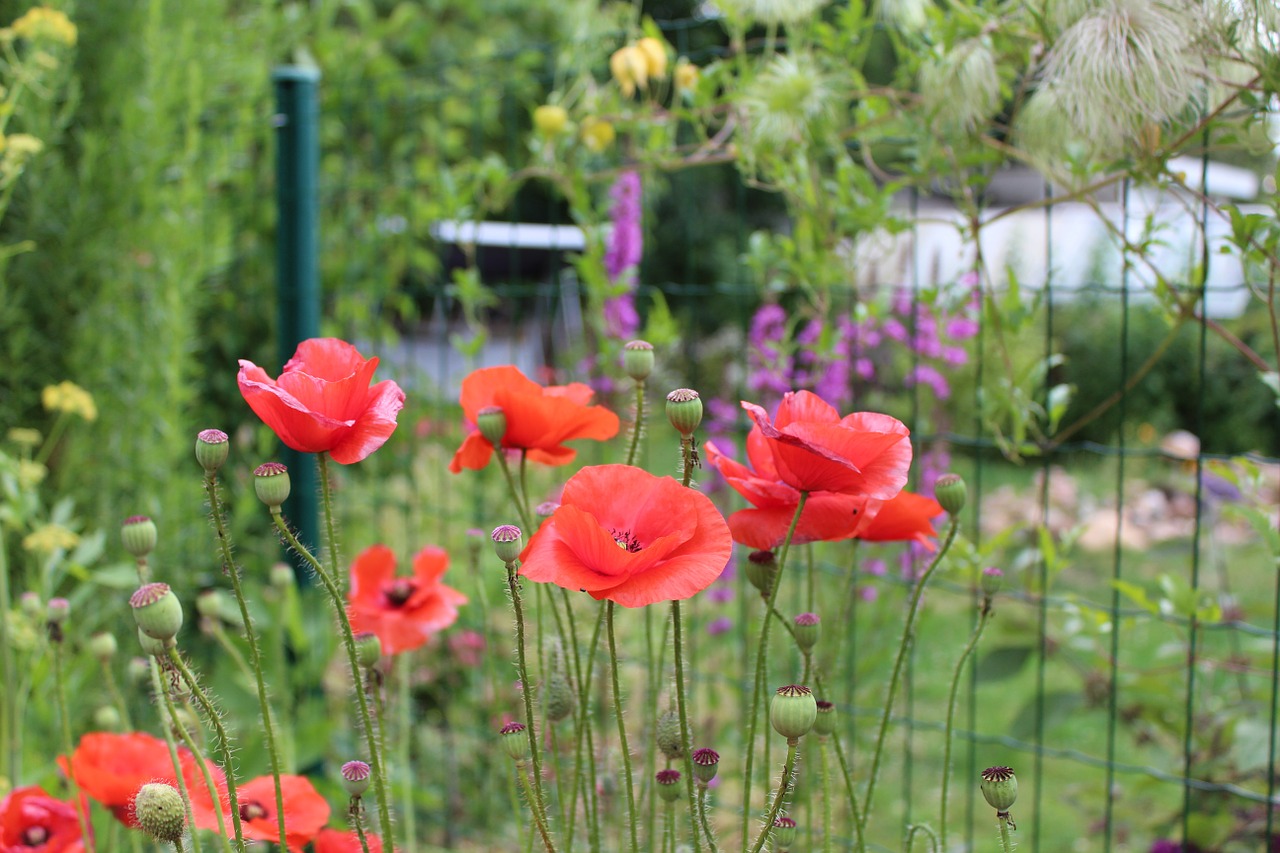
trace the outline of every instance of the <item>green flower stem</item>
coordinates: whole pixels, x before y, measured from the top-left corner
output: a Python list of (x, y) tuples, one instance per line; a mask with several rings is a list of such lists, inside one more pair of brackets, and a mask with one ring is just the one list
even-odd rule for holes
[(789, 738), (787, 757), (785, 761), (782, 777), (775, 795), (771, 809), (751, 849), (751, 853), (759, 853), (770, 834), (786, 796), (790, 789), (794, 772), (799, 740), (798, 738)]
[[(662, 635), (655, 654), (653, 650), (652, 637), (652, 618), (655, 608), (645, 607), (646, 629), (646, 653), (649, 658), (649, 678), (648, 682), (649, 714), (648, 719), (656, 722), (659, 718), (659, 705), (661, 676), (665, 651), (668, 644), (668, 634), (670, 627), (670, 620), (664, 619)], [(647, 837), (658, 838), (657, 808), (659, 797), (648, 796)], [(647, 749), (646, 754), (645, 778), (652, 789), (654, 783), (657, 757), (655, 749)]]
[[(584, 724), (581, 732), (576, 734), (577, 739), (576, 750), (581, 753), (583, 736), (585, 734), (588, 769), (581, 777), (588, 814), (590, 850), (596, 851), (600, 850), (599, 829), (599, 805), (597, 801), (595, 780), (597, 776), (596, 771), (594, 744), (589, 712), (590, 704), (590, 688), (593, 678), (594, 665), (605, 614), (605, 607), (599, 607), (597, 613), (597, 617), (589, 647), (584, 677), (579, 686), (579, 703)], [(575, 758), (575, 768), (582, 766), (580, 760)]]
[(833, 736), (832, 740), (841, 770), (851, 812), (855, 836), (855, 843), (858, 849), (862, 849), (863, 844), (862, 823), (858, 804), (848, 760), (845, 755), (841, 741), (838, 736)]
[[(401, 781), (403, 800), (402, 810), (405, 833), (405, 850), (409, 853), (415, 853), (417, 840), (416, 829), (416, 818), (413, 800), (412, 767), (412, 746), (414, 738), (413, 719), (411, 704), (409, 653), (400, 655), (398, 670), (399, 687), (397, 706), (399, 728), (400, 768), (398, 768)], [(385, 730), (380, 723), (379, 728), (380, 734)], [(385, 751), (385, 744), (380, 742), (380, 747)]]
[(671, 603), (671, 615), (673, 627), (677, 709), (680, 723), (684, 775), (689, 807), (693, 850), (697, 853), (702, 850), (699, 817), (694, 788), (694, 778), (692, 768), (692, 745), (688, 721), (684, 667), (684, 656), (682, 638), (682, 623), (680, 601), (674, 599)]
[[(273, 521), (288, 545), (306, 561), (327, 591), (339, 623), (357, 699), (361, 723), (364, 729), (375, 795), (378, 804), (380, 833), (389, 846), (392, 835), (389, 802), (378, 736), (372, 721), (365, 692), (361, 686), (361, 671), (352, 631), (342, 594), (331, 575), (307, 548), (297, 538), (284, 521), (278, 507), (272, 510)], [(324, 463), (325, 455), (321, 454), (321, 482), (327, 484), (327, 471)], [(322, 488), (327, 515), (329, 502), (327, 485)]]
[(975, 649), (992, 613), (991, 598), (984, 595), (978, 621), (965, 648), (957, 661), (949, 691), (944, 737), (944, 758), (942, 772), (940, 825), (938, 848), (943, 851), (947, 851), (947, 825), (949, 785), (951, 773), (951, 761), (956, 703), (961, 679), (966, 662)]
[(535, 824), (543, 840), (544, 845), (548, 851), (555, 851), (555, 846), (548, 829), (545, 818), (545, 811), (540, 809), (534, 797), (540, 796), (536, 787), (530, 783), (529, 775), (523, 763), (518, 763), (516, 770), (519, 780), (526, 797), (529, 801)]
[[(752, 775), (755, 747), (755, 742), (765, 677), (770, 620), (769, 614), (775, 611), (775, 604), (792, 538), (809, 496), (808, 491), (801, 491), (796, 509), (782, 546), (766, 604), (766, 612), (762, 622), (757, 648), (750, 714), (748, 718), (748, 729), (745, 742), (746, 762), (743, 785), (742, 844), (745, 852), (750, 834)], [(772, 826), (765, 826), (766, 833)]]
[(681, 438), (682, 465), (682, 470), (683, 474), (682, 485), (686, 487), (690, 487), (693, 471), (698, 466), (694, 443), (692, 438), (687, 439)]
[(168, 691), (164, 689), (158, 666), (152, 666), (153, 686), (163, 701), (170, 723), (165, 728), (177, 777), (187, 813), (188, 825), (191, 829), (194, 850), (199, 851), (200, 847), (195, 826), (189, 791), (186, 786), (173, 738), (174, 730), (188, 749), (201, 773), (211, 801), (217, 804), (214, 809), (218, 836), (223, 850), (230, 851), (231, 847), (227, 834), (218, 791), (204, 755), (183, 723)]
[(998, 820), (1002, 853), (1013, 853), (1015, 845), (1010, 836), (1009, 820), (1004, 817), (997, 817)]
[[(50, 628), (54, 667), (54, 677), (58, 703), (64, 753), (70, 758), (74, 750), (65, 686), (65, 673), (63, 669), (61, 626), (51, 624)], [(77, 805), (75, 810), (81, 833), (88, 853), (94, 853), (94, 842), (85, 811)], [(73, 774), (67, 774), (73, 794), (72, 801), (77, 804), (81, 802), (79, 784)]]
[(515, 562), (507, 562), (506, 567), (508, 587), (517, 622), (517, 662), (526, 717), (525, 723), (530, 749), (530, 759), (533, 772), (533, 788), (531, 793), (527, 792), (534, 815), (541, 831), (548, 851), (556, 850), (546, 827), (547, 813), (542, 783), (539, 745), (535, 728), (532, 697), (534, 689), (529, 677), (526, 658), (525, 622)]
[(672, 803), (666, 803), (664, 810), (664, 836), (663, 849), (672, 853), (676, 850), (674, 808)]
[(182, 677), (213, 728), (218, 742), (218, 747), (224, 756), (229, 805), (231, 811), (233, 828), (237, 849), (245, 850), (245, 845), (238, 800), (238, 790), (232, 763), (233, 754), (228, 735), (218, 712), (199, 683), (185, 663), (175, 646), (169, 646), (168, 651), (169, 660)]
[[(14, 684), (14, 670), (13, 651), (9, 635), (12, 602), (6, 544), (0, 526), (0, 674), (6, 686)], [(14, 691), (6, 689), (0, 699), (0, 740), (4, 741), (5, 747), (0, 753), (3, 762), (0, 769), (5, 779), (15, 780), (18, 763), (17, 752), (21, 740), (16, 731), (16, 697)]]
[(887, 693), (885, 699), (861, 814), (858, 853), (865, 853), (865, 840), (862, 834), (869, 816), (893, 706), (906, 657), (914, 636), (915, 621), (925, 587), (953, 542), (958, 531), (959, 519), (952, 515), (945, 540), (913, 590)]
[(718, 853), (718, 848), (715, 841), (714, 835), (708, 820), (707, 798), (708, 786), (704, 784), (699, 784), (698, 789), (698, 815), (702, 824), (702, 829), (707, 839), (708, 845), (712, 853)]
[(523, 495), (512, 474), (504, 450), (500, 447), (496, 447), (493, 454), (497, 460), (520, 518), (522, 530), (531, 535), (533, 531), (530, 513), (526, 506)]
[(645, 380), (641, 379), (635, 381), (636, 413), (631, 435), (626, 462), (628, 466), (634, 465), (637, 453), (644, 420)]
[(932, 829), (923, 824), (913, 824), (908, 828), (905, 841), (905, 847), (906, 853), (912, 853), (916, 833), (922, 833), (929, 839), (931, 850), (935, 853), (945, 853), (945, 848), (941, 847), (939, 839)]
[(833, 827), (830, 791), (830, 762), (827, 744), (828, 738), (822, 737), (819, 741), (819, 748), (821, 768), (821, 804), (823, 824), (822, 853), (830, 853)]
[(109, 662), (103, 661), (101, 666), (104, 678), (113, 701), (120, 713), (123, 724), (128, 731), (133, 731), (133, 727), (125, 698), (120, 690), (119, 686)]
[(362, 853), (371, 853), (363, 824), (361, 801), (359, 797), (352, 797), (349, 808), (350, 820), (356, 832), (361, 844)]
[(619, 672), (614, 623), (614, 601), (606, 601), (606, 624), (616, 718), (621, 750), (628, 807), (628, 821), (631, 853), (639, 853), (637, 825), (637, 818), (631, 758), (627, 737), (619, 679)]
[[(577, 628), (568, 591), (562, 587), (560, 591), (568, 625), (569, 648), (572, 654), (572, 659), (574, 678), (570, 688), (583, 684), (584, 675), (579, 648)], [(589, 723), (586, 713), (586, 702), (577, 702), (574, 709), (574, 736), (575, 750), (572, 780), (576, 780), (580, 773), (582, 756), (575, 746), (582, 741), (578, 735)], [(576, 818), (577, 787), (575, 782), (571, 787), (569, 793), (570, 807), (568, 811), (567, 832), (567, 847), (572, 848), (574, 829)], [(586, 692), (578, 688), (579, 695)]]

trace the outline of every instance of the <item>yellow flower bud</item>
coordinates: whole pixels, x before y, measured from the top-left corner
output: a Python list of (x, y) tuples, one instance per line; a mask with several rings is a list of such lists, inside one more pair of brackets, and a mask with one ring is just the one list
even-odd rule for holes
[(592, 117), (588, 117), (582, 121), (580, 134), (584, 145), (591, 152), (598, 153), (609, 147), (613, 142), (616, 136), (615, 130), (612, 124), (607, 121)]
[(568, 114), (564, 108), (556, 105), (542, 105), (535, 108), (533, 115), (533, 124), (537, 131), (544, 137), (550, 138), (560, 135), (565, 129), (568, 122)]
[(697, 86), (700, 74), (698, 67), (685, 58), (681, 58), (676, 65), (674, 73), (675, 88), (682, 93), (692, 92)]
[(668, 59), (665, 43), (659, 39), (651, 37), (646, 37), (637, 41), (635, 46), (645, 57), (647, 74), (650, 79), (661, 79), (665, 78)]
[(631, 45), (619, 49), (613, 53), (610, 59), (610, 70), (625, 96), (630, 97), (635, 94), (637, 88), (647, 88), (649, 61), (645, 53), (638, 47)]

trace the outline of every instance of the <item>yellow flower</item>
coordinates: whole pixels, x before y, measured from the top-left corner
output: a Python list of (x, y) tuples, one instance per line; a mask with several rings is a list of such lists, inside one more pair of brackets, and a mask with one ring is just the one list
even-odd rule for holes
[(8, 434), (8, 439), (15, 444), (21, 447), (30, 449), (39, 446), (43, 439), (41, 433), (35, 429), (18, 427), (10, 430)]
[(615, 130), (612, 124), (607, 121), (593, 117), (588, 117), (581, 122), (581, 136), (583, 143), (588, 150), (597, 153), (602, 151), (612, 144), (616, 136)]
[(26, 550), (47, 554), (60, 549), (64, 550), (72, 548), (79, 544), (80, 539), (76, 533), (61, 525), (50, 523), (38, 528), (24, 538), (22, 544)]
[(610, 71), (619, 84), (624, 96), (631, 97), (638, 88), (647, 88), (649, 60), (644, 51), (633, 45), (617, 49), (610, 58)]
[(700, 74), (698, 67), (683, 57), (676, 64), (674, 74), (675, 88), (682, 93), (692, 92), (697, 86)]
[(19, 37), (34, 41), (45, 39), (62, 43), (69, 46), (74, 45), (77, 40), (77, 29), (64, 12), (41, 6), (30, 9), (12, 24), (12, 30)]
[(635, 46), (643, 55), (646, 61), (646, 69), (648, 77), (652, 79), (661, 79), (665, 78), (668, 57), (665, 43), (656, 38), (646, 37), (637, 41)]
[(565, 108), (555, 105), (541, 105), (534, 109), (533, 122), (538, 132), (545, 137), (554, 137), (563, 132), (567, 124), (568, 116)]
[(20, 489), (24, 491), (28, 490), (42, 482), (47, 473), (46, 465), (30, 460), (20, 460), (18, 464), (17, 480)]
[(64, 381), (56, 385), (45, 387), (42, 391), (42, 403), (46, 410), (76, 414), (91, 422), (96, 420), (98, 413), (92, 396), (81, 387), (69, 381)]
[(44, 144), (39, 138), (26, 133), (18, 133), (7, 136), (7, 152), (16, 158), (27, 159), (43, 150)]

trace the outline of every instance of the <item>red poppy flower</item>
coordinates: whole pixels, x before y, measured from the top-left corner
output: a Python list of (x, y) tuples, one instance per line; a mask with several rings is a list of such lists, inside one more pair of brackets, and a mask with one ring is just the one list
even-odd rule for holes
[(69, 803), (53, 798), (37, 785), (12, 790), (0, 803), (0, 853), (81, 853), (84, 849), (80, 828), (74, 807)]
[(878, 413), (854, 413), (841, 418), (832, 406), (807, 390), (785, 394), (774, 420), (760, 406), (743, 401), (742, 405), (764, 436), (780, 480), (796, 489), (810, 492), (827, 491), (856, 494), (863, 497), (886, 500), (897, 494), (906, 483), (912, 452), (908, 429), (897, 419)]
[(457, 607), (467, 602), (465, 595), (439, 582), (448, 565), (448, 554), (439, 547), (425, 547), (413, 559), (413, 577), (395, 577), (396, 561), (393, 551), (382, 545), (374, 545), (362, 552), (353, 563), (348, 604), (348, 614), (354, 631), (374, 633), (379, 636), (384, 654), (392, 655), (421, 646), (435, 633), (452, 624), (457, 618)]
[[(328, 828), (321, 830), (314, 842), (314, 853), (364, 853), (358, 834), (354, 831), (343, 831)], [(366, 831), (365, 836), (371, 853), (382, 853), (382, 845), (379, 837)]]
[(532, 581), (553, 583), (628, 607), (688, 598), (710, 585), (723, 571), (732, 549), (729, 528), (708, 497), (667, 477), (658, 477), (629, 465), (606, 465), (583, 468), (566, 482), (559, 507), (535, 534), (523, 553), (520, 573)]
[[(505, 416), (506, 430), (500, 442), (502, 447), (525, 450), (530, 460), (550, 465), (565, 465), (575, 457), (575, 450), (564, 446), (564, 442), (576, 439), (606, 440), (616, 435), (619, 427), (618, 416), (603, 407), (589, 405), (593, 392), (588, 386), (578, 383), (561, 386), (541, 386), (526, 377), (512, 365), (475, 370), (462, 381), (460, 401), (466, 418), (471, 424), (476, 424), (481, 408), (499, 407)], [(450, 464), (450, 470), (456, 474), (464, 468), (478, 470), (488, 464), (495, 445), (478, 432), (471, 432), (459, 448)]]
[[(290, 851), (298, 851), (316, 837), (329, 818), (330, 806), (306, 777), (282, 774), (280, 778), (285, 814), (286, 843)], [(279, 829), (276, 817), (274, 780), (271, 775), (256, 778), (238, 786), (237, 795), (243, 834), (248, 839), (278, 842)], [(192, 810), (196, 825), (202, 828), (216, 828), (216, 822), (212, 802), (208, 797), (192, 798)], [(224, 825), (228, 834), (233, 833), (233, 824), (224, 799)]]
[(937, 546), (930, 540), (938, 534), (932, 523), (935, 518), (944, 513), (943, 508), (935, 499), (903, 490), (894, 498), (886, 502), (868, 501), (867, 509), (853, 534), (855, 538), (870, 541), (918, 541), (931, 551)]
[(406, 396), (396, 383), (390, 380), (369, 386), (379, 361), (376, 357), (365, 360), (351, 344), (332, 338), (303, 340), (277, 380), (272, 380), (265, 371), (247, 360), (239, 360), (238, 385), (247, 403), (289, 448), (302, 452), (327, 452), (341, 465), (360, 461), (382, 446), (394, 431)]
[[(106, 807), (122, 822), (131, 827), (137, 827), (131, 807), (134, 796), (144, 783), (160, 781), (176, 784), (176, 777), (168, 748), (164, 741), (146, 733), (136, 732), (123, 734), (99, 732), (84, 735), (69, 760), (61, 755), (57, 761), (64, 772), (74, 778), (82, 793)], [(185, 748), (179, 748), (179, 759), (183, 769), (183, 778), (190, 791), (208, 796), (208, 791), (196, 760)], [(206, 761), (217, 786), (225, 785), (225, 776), (221, 768)]]

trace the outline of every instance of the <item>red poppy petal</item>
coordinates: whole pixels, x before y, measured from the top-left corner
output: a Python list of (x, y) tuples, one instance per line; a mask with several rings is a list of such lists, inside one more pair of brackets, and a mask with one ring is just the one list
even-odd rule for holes
[(494, 449), (492, 444), (478, 432), (472, 432), (466, 438), (456, 452), (448, 468), (453, 473), (460, 473), (463, 469), (480, 470), (487, 466)]
[(757, 476), (765, 480), (778, 480), (779, 476), (773, 458), (769, 442), (758, 427), (753, 427), (749, 432), (746, 439), (746, 453), (749, 464), (755, 471)]
[(350, 589), (348, 599), (352, 604), (372, 605), (377, 606), (381, 601), (381, 594), (383, 586), (391, 581), (396, 572), (396, 558), (394, 553), (388, 546), (377, 544), (367, 548), (358, 555), (352, 565), (350, 575)]
[(514, 366), (507, 365), (475, 370), (462, 380), (460, 392), (460, 402), (467, 419), (474, 423), (478, 412), (482, 408), (495, 405), (500, 392), (507, 391), (523, 394), (541, 395), (542, 387), (528, 378)]
[(571, 463), (578, 453), (574, 449), (561, 446), (552, 448), (532, 449), (527, 450), (527, 458), (531, 461), (550, 466), (559, 466)]
[(566, 399), (580, 406), (588, 406), (594, 396), (594, 391), (590, 386), (583, 383), (571, 383), (563, 386), (546, 386), (543, 390), (546, 396)]
[[(325, 828), (320, 831), (314, 842), (314, 853), (363, 853), (364, 848), (357, 833), (353, 831), (344, 832), (330, 828)], [(365, 837), (370, 853), (382, 853), (382, 845), (379, 837), (375, 834), (366, 832)]]
[[(730, 486), (756, 507), (794, 507), (798, 500), (799, 494), (797, 490), (783, 483), (765, 479), (754, 473), (748, 468), (723, 455), (712, 442), (707, 442), (704, 447), (708, 464), (717, 468)], [(769, 467), (773, 468), (771, 459)]]
[[(313, 338), (302, 341), (297, 347), (294, 355), (284, 366), (282, 373), (301, 370), (313, 376), (330, 382), (334, 382), (350, 377), (365, 365), (366, 361), (351, 343), (335, 338)], [(377, 359), (369, 359), (376, 365)]]
[(370, 397), (370, 384), (379, 359), (371, 358), (350, 375), (331, 379), (327, 379), (313, 374), (307, 369), (310, 365), (300, 364), (297, 369), (283, 371), (276, 383), (291, 395), (307, 410), (324, 414), (337, 422), (352, 423), (368, 405)]
[(255, 413), (280, 439), (287, 446), (301, 452), (321, 452), (331, 447), (339, 434), (350, 427), (346, 424), (310, 411), (284, 389), (267, 378), (261, 369), (242, 359), (238, 382), (243, 397)]
[(448, 568), (449, 560), (448, 552), (444, 549), (437, 546), (427, 546), (420, 550), (413, 558), (413, 572), (415, 580), (422, 586), (430, 586), (436, 584)]
[(859, 493), (867, 497), (885, 500), (893, 497), (905, 486), (913, 451), (904, 426), (901, 432), (862, 432), (847, 429), (839, 425), (792, 423), (774, 448), (774, 456), (783, 480), (798, 488)]
[(774, 424), (778, 429), (783, 430), (788, 425), (794, 422), (837, 423), (840, 419), (837, 410), (819, 396), (808, 391), (803, 390), (798, 392), (789, 392), (785, 394), (779, 406)]
[(884, 502), (873, 513), (869, 512), (855, 532), (857, 538), (872, 541), (903, 541), (916, 540), (932, 550), (936, 547), (931, 540), (937, 536), (932, 520), (945, 513), (940, 504), (932, 498), (904, 491), (892, 499)]
[[(865, 499), (856, 496), (827, 493), (818, 493), (809, 497), (792, 539), (793, 545), (821, 541), (837, 541), (852, 537), (859, 524), (864, 512)], [(735, 541), (752, 549), (771, 550), (778, 548), (785, 539), (795, 513), (796, 502), (788, 506), (746, 509), (734, 513), (727, 519)]]
[(405, 394), (395, 382), (387, 380), (372, 387), (369, 391), (371, 398), (351, 429), (330, 451), (331, 456), (338, 464), (350, 464), (361, 461), (382, 446), (397, 428), (397, 416), (404, 406)]
[(625, 579), (628, 573), (627, 554), (591, 514), (577, 507), (562, 504), (552, 517), (538, 530), (521, 556), (520, 574), (536, 582), (551, 582), (566, 588), (593, 591), (611, 588)]

